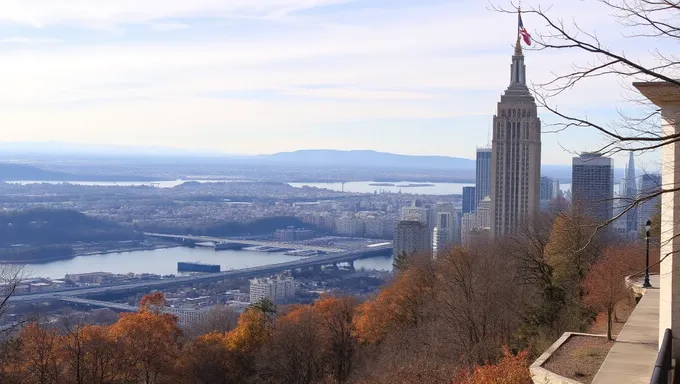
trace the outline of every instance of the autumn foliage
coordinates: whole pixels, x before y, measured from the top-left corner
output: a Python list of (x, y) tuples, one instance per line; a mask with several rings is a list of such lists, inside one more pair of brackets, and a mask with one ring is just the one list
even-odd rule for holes
[(527, 350), (514, 355), (505, 346), (503, 349), (503, 356), (496, 364), (488, 364), (477, 366), (473, 370), (465, 372), (456, 380), (451, 384), (531, 384), (531, 376), (527, 368), (530, 363)]
[[(229, 310), (216, 310), (214, 319), (184, 334), (175, 317), (163, 312), (167, 302), (160, 292), (142, 298), (139, 312), (121, 315), (112, 326), (27, 324), (14, 338), (0, 344), (0, 383), (19, 384), (45, 383), (110, 384), (226, 384), (230, 383), (373, 384), (528, 384), (530, 361), (564, 331), (579, 331), (598, 310), (613, 314), (617, 303), (628, 295), (622, 276), (636, 271), (644, 259), (643, 248), (631, 245), (608, 249), (602, 240), (591, 241), (586, 219), (563, 212), (542, 232), (535, 226), (518, 241), (478, 244), (473, 248), (453, 247), (436, 258), (414, 255), (400, 261), (400, 269), (376, 295), (363, 299), (324, 295), (312, 304), (278, 307), (270, 302), (255, 303), (238, 316)], [(580, 226), (581, 233), (568, 232), (572, 225)]]

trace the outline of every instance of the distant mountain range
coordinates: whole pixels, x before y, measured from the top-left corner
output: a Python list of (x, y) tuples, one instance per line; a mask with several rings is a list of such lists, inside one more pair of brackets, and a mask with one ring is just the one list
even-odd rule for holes
[[(119, 159), (126, 163), (138, 163), (143, 164), (152, 159), (155, 164), (172, 163), (230, 165), (292, 166), (314, 168), (325, 167), (367, 169), (424, 170), (460, 172), (472, 176), (476, 165), (476, 160), (458, 157), (405, 155), (366, 150), (336, 150), (326, 149), (302, 150), (262, 155), (245, 155), (154, 147), (96, 146), (55, 142), (26, 142), (24, 143), (0, 143), (0, 158), (8, 159), (41, 157), (45, 158), (93, 160), (100, 159)], [(48, 171), (23, 165), (13, 164), (1, 164), (0, 169), (0, 180), (20, 180), (103, 181), (115, 180), (106, 176), (84, 176)], [(542, 175), (568, 181), (571, 177), (571, 165), (542, 165)], [(618, 169), (614, 171), (616, 180), (622, 177), (622, 170)], [(115, 179), (122, 179), (118, 175)]]
[(155, 178), (136, 176), (122, 176), (69, 174), (69, 173), (46, 170), (33, 166), (22, 164), (4, 163), (0, 163), (0, 181), (83, 181), (94, 182), (132, 181), (154, 181), (159, 180)]
[(302, 165), (366, 167), (385, 168), (418, 169), (475, 169), (475, 160), (457, 157), (404, 155), (380, 152), (369, 150), (355, 150), (347, 151), (323, 150), (302, 150), (291, 152), (284, 152), (267, 155), (258, 155), (249, 160), (261, 162), (269, 162), (277, 164)]

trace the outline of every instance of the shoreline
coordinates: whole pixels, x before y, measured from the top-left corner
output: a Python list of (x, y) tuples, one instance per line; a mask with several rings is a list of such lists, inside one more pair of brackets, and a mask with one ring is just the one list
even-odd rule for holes
[(159, 249), (165, 249), (178, 247), (181, 245), (173, 245), (165, 244), (163, 245), (158, 245), (142, 247), (136, 247), (101, 251), (85, 252), (76, 252), (72, 255), (64, 257), (54, 257), (35, 260), (0, 260), (0, 264), (21, 265), (28, 265), (45, 264), (57, 261), (70, 260), (77, 257), (103, 255), (117, 253), (121, 253), (141, 251), (151, 251)]

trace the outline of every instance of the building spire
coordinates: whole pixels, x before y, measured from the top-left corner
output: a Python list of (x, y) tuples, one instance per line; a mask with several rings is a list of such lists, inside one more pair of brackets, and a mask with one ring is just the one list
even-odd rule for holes
[(520, 35), (520, 27), (522, 23), (521, 20), (521, 0), (518, 7), (518, 25), (516, 33), (517, 33), (517, 37), (515, 46), (514, 55), (515, 56), (522, 56), (522, 51)]
[(518, 33), (516, 43), (515, 45), (514, 56), (523, 56), (522, 48), (521, 45), (520, 36)]

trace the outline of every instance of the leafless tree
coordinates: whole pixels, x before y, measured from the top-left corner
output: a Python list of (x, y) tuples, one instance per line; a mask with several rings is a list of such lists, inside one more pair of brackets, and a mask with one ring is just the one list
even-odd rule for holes
[[(3, 317), (6, 314), (10, 307), (10, 299), (15, 293), (20, 283), (26, 276), (26, 272), (23, 266), (15, 264), (0, 264), (0, 321)], [(5, 330), (11, 329), (13, 324), (11, 324), (0, 329)]]

